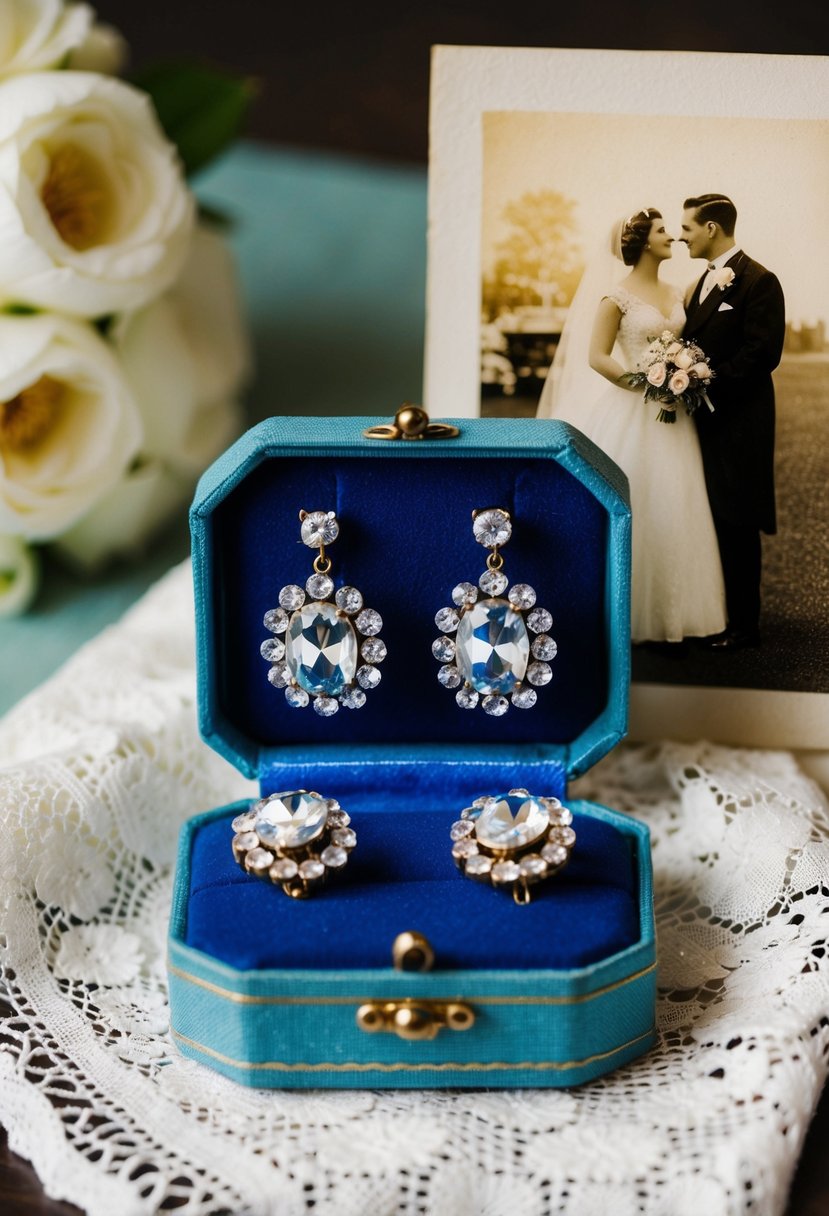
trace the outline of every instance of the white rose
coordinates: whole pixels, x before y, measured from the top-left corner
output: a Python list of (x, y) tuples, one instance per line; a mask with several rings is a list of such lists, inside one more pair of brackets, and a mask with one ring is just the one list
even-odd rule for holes
[(84, 42), (92, 26), (94, 13), (87, 4), (66, 4), (61, 0), (3, 0), (0, 4), (0, 78), (20, 73), (58, 67), (70, 52)]
[(32, 601), (36, 592), (39, 580), (39, 563), (36, 552), (30, 548), (17, 536), (0, 535), (0, 617), (15, 615), (24, 611)]
[(123, 82), (93, 73), (64, 71), (30, 74), (0, 83), (0, 292), (6, 299), (83, 316), (97, 316), (139, 307), (166, 289), (175, 279), (187, 254), (194, 212), (193, 199), (185, 184), (175, 148), (164, 136), (147, 96)]
[(242, 413), (235, 399), (250, 370), (250, 349), (242, 314), (233, 261), (227, 243), (213, 230), (200, 227), (195, 231), (190, 255), (178, 282), (166, 295), (137, 313), (119, 319), (111, 334), (143, 419), (142, 459), (82, 521), (59, 541), (58, 549), (80, 566), (95, 568), (114, 555), (131, 555), (175, 510), (185, 511), (199, 473), (241, 432)]
[(141, 444), (141, 421), (119, 364), (108, 345), (91, 326), (53, 315), (21, 316), (0, 316), (0, 531), (33, 539), (48, 539), (67, 529), (118, 481)]
[(103, 73), (109, 75), (120, 75), (125, 67), (129, 56), (127, 43), (119, 31), (111, 25), (97, 22), (91, 29), (81, 45), (70, 53), (67, 65), (70, 70)]

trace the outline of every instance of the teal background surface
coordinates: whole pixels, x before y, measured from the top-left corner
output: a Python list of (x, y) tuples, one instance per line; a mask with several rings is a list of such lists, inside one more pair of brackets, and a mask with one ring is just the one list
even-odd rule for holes
[[(194, 182), (202, 200), (228, 214), (253, 338), (256, 378), (249, 395), (251, 423), (276, 413), (391, 415), (404, 398), (420, 399), (424, 324), (426, 233), (426, 170), (385, 166), (323, 154), (273, 150), (248, 142), (239, 145)], [(185, 508), (164, 534), (155, 539), (141, 563), (118, 566), (95, 578), (86, 578), (47, 560), (39, 600), (23, 618), (0, 621), (0, 714), (47, 678), (81, 645), (118, 618), (161, 575), (190, 552)]]

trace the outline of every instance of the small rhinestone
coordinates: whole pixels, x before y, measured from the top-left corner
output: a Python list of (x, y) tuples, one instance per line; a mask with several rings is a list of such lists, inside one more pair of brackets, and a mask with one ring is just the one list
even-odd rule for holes
[(452, 856), (456, 859), (466, 859), (478, 854), (478, 846), (472, 839), (466, 838), (455, 842), (452, 849)]
[(255, 848), (246, 854), (245, 859), (245, 867), (249, 870), (258, 872), (268, 870), (274, 859), (273, 854), (262, 848)]
[(341, 695), (341, 701), (342, 705), (349, 709), (358, 709), (364, 706), (366, 701), (366, 694), (360, 687), (347, 687)]
[(524, 709), (533, 707), (537, 701), (537, 694), (534, 688), (524, 686), (515, 690), (511, 697), (512, 704), (518, 708)]
[(343, 848), (350, 849), (355, 847), (357, 842), (356, 834), (350, 827), (342, 827), (332, 831), (331, 836), (331, 840), (333, 844)]
[(277, 662), (282, 659), (285, 653), (285, 643), (276, 637), (266, 638), (261, 644), (260, 651), (263, 658), (272, 663)]
[(488, 875), (491, 871), (493, 863), (491, 857), (481, 854), (471, 856), (466, 862), (465, 867), (465, 873), (470, 876), (475, 877), (483, 877)]
[(509, 516), (503, 509), (487, 509), (478, 512), (473, 521), (473, 534), (477, 542), (486, 548), (493, 548), (504, 545), (510, 539), (512, 528)]
[(573, 823), (573, 816), (571, 811), (565, 807), (560, 806), (556, 809), (551, 809), (549, 813), (551, 824), (559, 826), (567, 826)]
[(473, 801), (472, 807), (481, 810), (485, 810), (492, 803), (496, 803), (498, 799), (495, 799), (491, 796), (482, 796)]
[(501, 716), (506, 713), (509, 707), (509, 703), (505, 696), (495, 695), (486, 695), (482, 702), (482, 707), (487, 714), (496, 717)]
[(480, 816), (481, 812), (481, 808), (473, 806), (474, 807), (464, 808), (460, 813), (460, 819), (466, 821), (466, 820), (473, 821), (477, 820)]
[(567, 859), (569, 855), (567, 849), (560, 845), (556, 844), (546, 844), (541, 850), (541, 856), (549, 865), (556, 866), (562, 865)]
[(572, 827), (566, 826), (556, 826), (550, 832), (548, 836), (550, 843), (558, 844), (568, 848), (572, 848), (576, 841), (576, 834)]
[(258, 835), (253, 831), (243, 831), (236, 835), (232, 841), (232, 846), (235, 852), (247, 852), (257, 847), (259, 843)]
[(477, 691), (468, 687), (464, 687), (459, 689), (456, 695), (456, 702), (461, 708), (468, 709), (473, 709), (478, 705), (479, 695)]
[(357, 671), (356, 676), (358, 682), (363, 689), (373, 689), (381, 682), (381, 672), (372, 666), (365, 665), (360, 667)]
[(461, 607), (472, 605), (476, 602), (478, 595), (478, 589), (472, 584), (468, 582), (461, 582), (452, 590), (452, 600), (456, 606)]
[(528, 667), (526, 673), (526, 679), (532, 684), (538, 686), (543, 686), (550, 682), (552, 678), (552, 672), (550, 666), (544, 662), (533, 662)]
[(528, 614), (526, 623), (528, 627), (532, 632), (539, 633), (544, 633), (552, 627), (553, 619), (551, 615), (546, 609), (538, 607)]
[(309, 704), (309, 695), (303, 688), (292, 686), (288, 686), (285, 690), (285, 697), (287, 702), (291, 707), (298, 708), (303, 708)]
[(387, 656), (387, 648), (385, 642), (376, 636), (368, 639), (362, 644), (361, 651), (362, 657), (369, 663), (381, 663)]
[(331, 827), (347, 827), (350, 822), (350, 817), (347, 812), (341, 809), (329, 811), (327, 821), (327, 825)]
[(325, 872), (325, 868), (321, 861), (314, 859), (307, 859), (300, 864), (299, 869), (299, 876), (306, 881), (313, 881), (317, 880), (323, 876)]
[(536, 599), (536, 593), (532, 587), (526, 584), (516, 584), (510, 589), (508, 597), (511, 604), (516, 608), (520, 610), (530, 609), (534, 606)]
[(339, 703), (334, 697), (318, 696), (314, 699), (313, 706), (314, 710), (322, 717), (329, 717), (334, 715), (339, 710)]
[(383, 622), (379, 613), (371, 609), (364, 609), (357, 617), (355, 623), (357, 628), (360, 633), (367, 637), (379, 634), (383, 626)]
[(320, 853), (320, 859), (324, 865), (331, 869), (340, 869), (348, 862), (348, 854), (345, 849), (334, 846), (328, 846)]
[(270, 631), (277, 634), (285, 632), (288, 625), (288, 616), (286, 612), (283, 608), (274, 608), (266, 612), (263, 621), (264, 627)]
[(450, 830), (450, 838), (454, 841), (463, 839), (471, 835), (474, 830), (474, 822), (468, 819), (460, 819), (452, 824)]
[(529, 796), (529, 791), (524, 787), (516, 787), (509, 790), (508, 793), (509, 796)]
[(339, 526), (334, 512), (315, 511), (307, 513), (301, 523), (301, 538), (304, 544), (312, 548), (319, 548), (323, 545), (330, 545), (335, 541), (339, 533)]
[(443, 663), (449, 663), (453, 661), (455, 657), (455, 642), (450, 638), (443, 636), (432, 642), (432, 655), (439, 661)]
[(290, 684), (292, 677), (289, 669), (287, 663), (283, 661), (271, 667), (268, 673), (268, 679), (276, 688), (283, 688)]
[(562, 803), (556, 796), (546, 796), (540, 799), (540, 800), (547, 811), (551, 813), (561, 808), (562, 808)]
[(269, 871), (269, 876), (277, 882), (284, 882), (289, 881), (297, 875), (298, 869), (297, 863), (293, 859), (287, 858), (278, 858), (271, 867)]
[(302, 588), (296, 585), (287, 585), (280, 590), (279, 597), (279, 603), (281, 607), (287, 611), (294, 611), (302, 607), (305, 601), (305, 593)]
[(482, 573), (479, 579), (479, 586), (484, 593), (491, 596), (497, 596), (501, 595), (508, 585), (508, 578), (499, 570), (488, 570)]
[(529, 878), (540, 878), (547, 872), (547, 865), (544, 859), (537, 854), (529, 854), (522, 858), (519, 864), (519, 870), (522, 877)]
[(322, 573), (314, 573), (308, 579), (306, 583), (306, 593), (313, 601), (326, 600), (332, 595), (334, 588), (333, 580), (327, 575)]
[(457, 688), (461, 681), (461, 675), (459, 669), (453, 665), (447, 665), (440, 668), (438, 672), (438, 681), (445, 687), (450, 688)]
[(453, 633), (457, 628), (460, 620), (459, 615), (455, 609), (451, 607), (444, 607), (438, 611), (434, 619), (437, 627), (444, 633)]
[(549, 661), (555, 658), (557, 651), (557, 644), (552, 638), (545, 634), (541, 634), (534, 639), (531, 646), (532, 653), (535, 658), (539, 660)]
[(255, 810), (250, 810), (240, 814), (233, 819), (231, 825), (235, 833), (246, 833), (252, 830), (256, 822), (257, 814)]
[(357, 613), (362, 609), (363, 603), (363, 597), (359, 590), (350, 586), (343, 586), (336, 591), (335, 602), (338, 607), (349, 615), (353, 615)]
[(520, 876), (519, 868), (516, 862), (512, 861), (501, 861), (494, 864), (491, 871), (493, 881), (500, 884), (516, 881)]

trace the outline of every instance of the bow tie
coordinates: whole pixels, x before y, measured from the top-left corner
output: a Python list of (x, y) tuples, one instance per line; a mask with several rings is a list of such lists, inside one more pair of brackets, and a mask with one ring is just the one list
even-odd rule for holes
[(707, 265), (707, 269), (710, 271), (715, 271), (713, 270), (717, 269), (716, 264), (713, 262), (709, 262)]

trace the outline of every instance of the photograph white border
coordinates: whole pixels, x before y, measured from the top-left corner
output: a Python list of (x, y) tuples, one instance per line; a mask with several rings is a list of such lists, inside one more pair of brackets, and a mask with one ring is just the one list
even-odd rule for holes
[[(829, 59), (824, 57), (684, 52), (435, 46), (432, 55), (428, 215), (427, 312), (423, 402), (433, 418), (478, 416), (480, 412), (480, 319), (483, 156), (483, 113), (497, 111), (515, 111), (728, 118), (829, 119)], [(829, 748), (829, 694), (634, 683), (631, 702), (631, 738), (707, 738), (730, 744), (768, 747)]]

